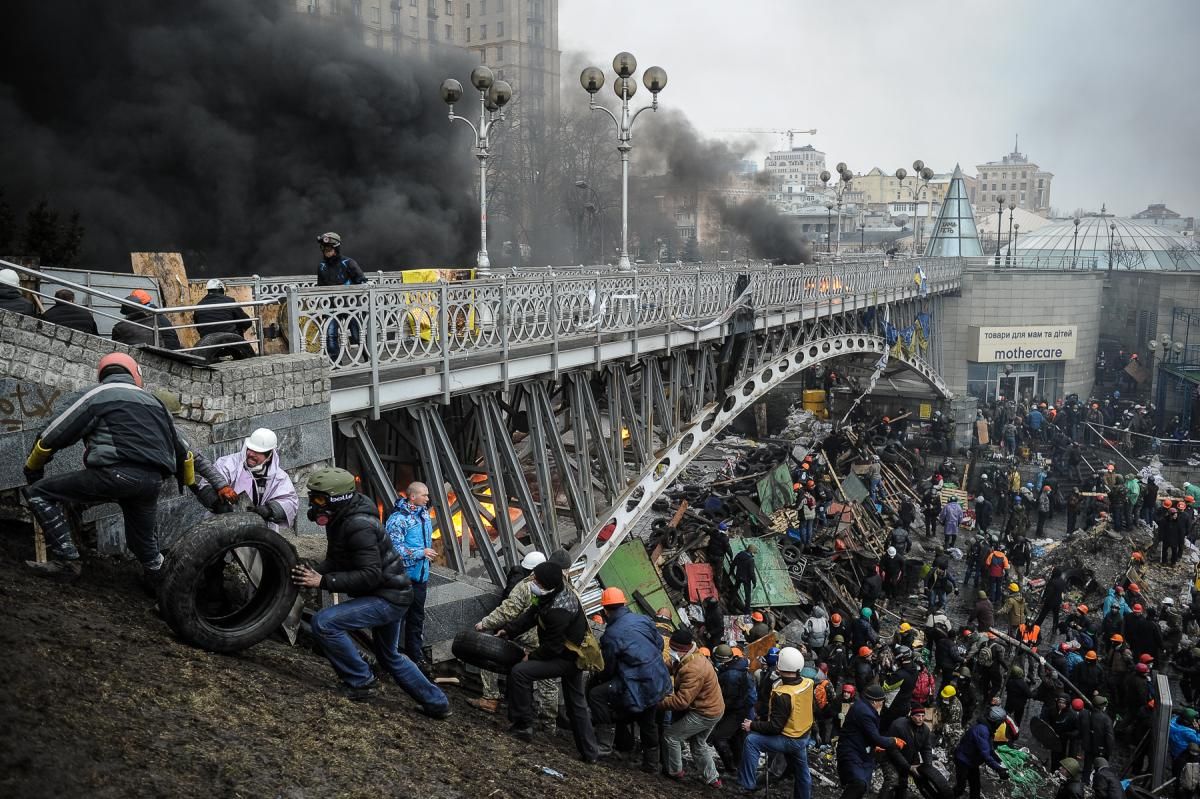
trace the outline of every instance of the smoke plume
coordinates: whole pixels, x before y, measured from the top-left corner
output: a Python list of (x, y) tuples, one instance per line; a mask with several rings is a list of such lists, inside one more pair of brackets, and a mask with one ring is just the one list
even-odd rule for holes
[[(729, 142), (704, 138), (683, 113), (675, 110), (657, 111), (663, 119), (657, 120), (656, 128), (638, 142), (647, 146), (643, 168), (666, 172), (673, 192), (692, 193), (728, 185), (737, 173), (740, 161), (753, 149), (753, 142)], [(811, 247), (798, 231), (797, 227), (762, 197), (752, 197), (739, 202), (719, 201), (714, 203), (722, 215), (722, 221), (746, 238), (755, 257), (790, 264), (808, 263), (812, 261)], [(768, 175), (758, 175), (750, 181), (763, 190), (769, 185)]]
[(432, 61), (392, 54), (390, 36), (379, 50), (363, 45), (364, 31), (352, 23), (347, 1), (340, 17), (311, 18), (284, 0), (142, 0), (58, 2), (51, 0), (16, 0), (6, 5), (6, 26), (10, 34), (0, 72), (0, 124), (6, 143), (0, 155), (0, 182), (15, 207), (29, 207), (42, 197), (62, 211), (79, 210), (85, 229), (84, 266), (125, 271), (130, 251), (182, 251), (193, 274), (304, 273), (316, 268), (316, 235), (331, 229), (343, 235), (345, 253), (369, 269), (468, 264), (476, 242), (472, 163), (463, 125), (450, 126), (437, 88), (451, 74), (464, 82), (471, 65), (465, 53), (445, 54)]

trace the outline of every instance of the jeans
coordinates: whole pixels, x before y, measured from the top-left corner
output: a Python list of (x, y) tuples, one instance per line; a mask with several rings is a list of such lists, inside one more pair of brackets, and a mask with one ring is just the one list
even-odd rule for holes
[(878, 502), (881, 494), (885, 494), (882, 479), (880, 478), (873, 478), (870, 485), (870, 495), (872, 502)]
[(990, 598), (993, 603), (1000, 603), (1004, 585), (1007, 579), (1004, 575), (997, 577), (990, 577)]
[(707, 738), (720, 719), (720, 716), (707, 717), (693, 711), (688, 711), (681, 715), (666, 729), (665, 736), (668, 772), (676, 775), (683, 771), (682, 752), (682, 742), (687, 740), (696, 765), (700, 769), (703, 782), (711, 784), (720, 777), (714, 762), (714, 750), (707, 742)]
[(534, 717), (533, 685), (536, 681), (557, 678), (561, 679), (565, 705), (577, 749), (585, 760), (595, 760), (598, 756), (598, 748), (590, 718), (584, 688), (583, 674), (575, 664), (574, 656), (549, 660), (526, 660), (513, 667), (508, 678), (508, 709), (509, 719), (516, 728), (531, 728)]
[(753, 583), (748, 582), (735, 582), (734, 587), (734, 591), (735, 595), (740, 594), (744, 596), (743, 604), (745, 613), (750, 614), (752, 610), (751, 603)]
[(755, 787), (760, 753), (765, 752), (780, 753), (788, 760), (793, 769), (794, 776), (793, 789), (793, 799), (811, 799), (811, 776), (808, 764), (808, 735), (798, 738), (791, 738), (781, 735), (770, 736), (757, 733), (750, 733), (746, 740), (738, 778), (740, 786), (749, 790)]
[(401, 651), (416, 663), (424, 662), (423, 647), (423, 627), (425, 615), (425, 606), (428, 588), (428, 582), (418, 582), (412, 581), (413, 601), (406, 609), (400, 621), (400, 628), (403, 634), (400, 640)]
[(450, 703), (444, 692), (426, 678), (411, 660), (396, 650), (399, 637), (399, 622), (406, 608), (375, 596), (365, 596), (352, 599), (316, 612), (312, 618), (311, 629), (323, 652), (342, 681), (352, 687), (363, 687), (374, 681), (374, 675), (354, 644), (348, 630), (371, 628), (374, 653), (379, 663), (402, 689), (425, 708), (436, 711), (448, 709)]
[(79, 558), (63, 508), (65, 503), (117, 503), (122, 510), (127, 547), (147, 569), (158, 569), (162, 562), (156, 531), (158, 493), (164, 476), (157, 470), (145, 467), (121, 465), (86, 469), (40, 480), (29, 488), (28, 497), (31, 510), (41, 524), (47, 544), (54, 555), (64, 559)]
[[(343, 315), (334, 318), (329, 322), (326, 339), (326, 351), (330, 359), (335, 363), (339, 360), (341, 352), (340, 337), (340, 320), (347, 317)], [(349, 345), (354, 346), (359, 345), (361, 328), (357, 319), (351, 318), (349, 324)]]
[(799, 530), (800, 530), (800, 540), (801, 544), (806, 546), (811, 543), (813, 537), (815, 518), (813, 519), (806, 519), (801, 522)]

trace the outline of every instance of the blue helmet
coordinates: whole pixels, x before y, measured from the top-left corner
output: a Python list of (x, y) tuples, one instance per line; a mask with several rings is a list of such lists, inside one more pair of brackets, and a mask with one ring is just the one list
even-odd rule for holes
[(780, 649), (777, 647), (771, 647), (767, 652), (763, 659), (765, 664), (770, 667), (775, 667), (778, 662)]

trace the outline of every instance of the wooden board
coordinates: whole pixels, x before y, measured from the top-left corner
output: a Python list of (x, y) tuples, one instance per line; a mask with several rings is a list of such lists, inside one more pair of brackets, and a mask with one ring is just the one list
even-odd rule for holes
[(763, 658), (772, 647), (776, 646), (777, 639), (775, 633), (771, 632), (756, 641), (747, 644), (745, 651), (745, 655), (749, 662), (749, 670), (752, 672), (757, 671), (760, 666), (760, 658)]
[[(159, 287), (162, 306), (166, 307), (193, 304), (184, 262), (180, 253), (135, 252), (130, 254), (134, 274), (154, 278)], [(184, 328), (176, 331), (183, 347), (193, 347), (198, 340), (196, 331), (190, 328)], [(190, 324), (192, 320), (181, 314), (167, 314), (174, 325)]]
[(669, 527), (673, 528), (677, 528), (688, 508), (689, 504), (687, 500), (683, 499), (680, 504), (680, 506), (668, 524)]
[(976, 436), (980, 445), (989, 445), (989, 432), (987, 420), (977, 420), (975, 423)]

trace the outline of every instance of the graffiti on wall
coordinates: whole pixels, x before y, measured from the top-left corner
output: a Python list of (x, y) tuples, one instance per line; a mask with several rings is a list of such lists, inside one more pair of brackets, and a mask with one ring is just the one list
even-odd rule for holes
[(54, 405), (61, 396), (61, 390), (40, 385), (16, 383), (5, 386), (0, 383), (0, 432), (17, 432), (31, 426), (49, 421), (53, 414)]

